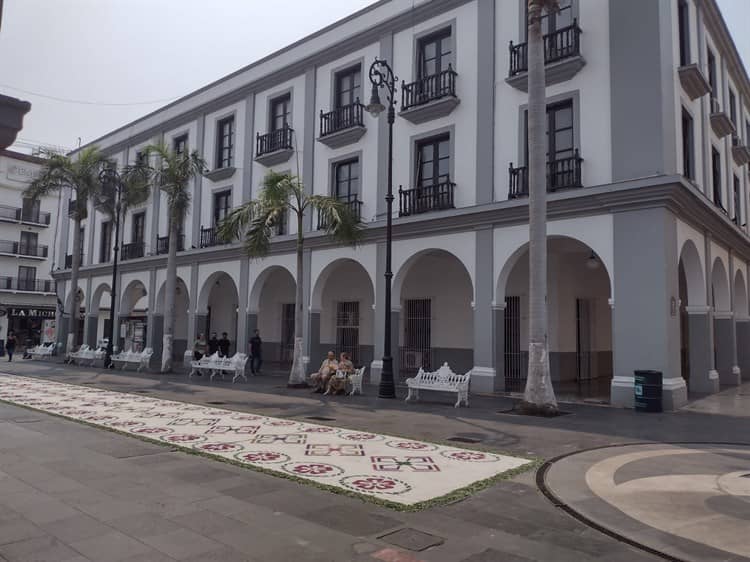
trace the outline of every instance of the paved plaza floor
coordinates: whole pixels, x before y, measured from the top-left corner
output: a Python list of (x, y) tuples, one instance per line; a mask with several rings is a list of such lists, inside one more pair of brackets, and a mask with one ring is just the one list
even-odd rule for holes
[[(541, 493), (532, 470), (500, 481), (463, 499), (409, 513), (377, 505), (339, 483), (338, 493), (185, 452), (184, 443), (146, 442), (125, 434), (138, 427), (156, 427), (142, 413), (178, 413), (170, 410), (128, 411), (116, 420), (143, 422), (143, 426), (118, 427), (119, 433), (6, 403), (0, 404), (0, 560), (239, 560), (463, 562), (500, 561), (572, 561), (711, 560), (703, 555), (715, 552), (717, 559), (745, 560), (741, 547), (729, 540), (711, 546), (707, 533), (681, 538), (678, 523), (668, 527), (673, 497), (652, 498), (654, 521), (640, 516), (638, 495), (651, 478), (689, 476), (669, 482), (687, 488), (675, 497), (701, 496), (690, 488), (692, 475), (709, 475), (731, 492), (732, 500), (707, 498), (705, 509), (686, 500), (673, 504), (691, 526), (712, 518), (748, 522), (743, 484), (750, 423), (749, 385), (692, 403), (681, 412), (650, 415), (595, 405), (563, 404), (568, 415), (549, 420), (509, 414), (513, 401), (507, 397), (473, 396), (471, 408), (454, 409), (446, 396), (426, 395), (423, 403), (411, 404), (377, 399), (374, 387), (365, 387), (365, 396), (329, 397), (286, 388), (284, 377), (255, 377), (247, 383), (188, 381), (184, 375), (126, 374), (28, 361), (0, 364), (0, 371), (28, 377), (21, 381), (37, 385), (40, 378), (49, 391), (57, 381), (77, 385), (65, 393), (82, 402), (91, 391), (117, 391), (126, 408), (144, 408), (165, 399), (188, 411), (229, 411), (228, 416), (254, 416), (262, 419), (234, 420), (263, 428), (238, 441), (245, 448), (258, 435), (279, 435), (287, 432), (262, 422), (277, 420), (293, 422), (295, 430), (333, 426), (339, 436), (353, 433), (396, 436), (400, 441), (438, 447), (432, 453), (470, 448), (502, 458), (552, 458), (568, 455), (558, 463), (575, 462), (578, 481), (599, 463), (617, 459), (602, 472), (603, 498), (589, 484), (556, 486), (557, 461), (547, 473), (550, 489), (571, 494), (555, 504)], [(631, 461), (622, 458), (635, 443), (634, 453), (675, 450), (681, 453)], [(197, 444), (235, 444), (237, 440), (212, 437)], [(581, 521), (593, 513), (593, 523), (613, 532), (609, 535)], [(731, 452), (694, 452), (711, 448), (712, 442)], [(653, 548), (652, 554), (625, 541)], [(664, 445), (669, 442), (697, 443), (701, 445)], [(684, 459), (670, 464), (668, 457)]]

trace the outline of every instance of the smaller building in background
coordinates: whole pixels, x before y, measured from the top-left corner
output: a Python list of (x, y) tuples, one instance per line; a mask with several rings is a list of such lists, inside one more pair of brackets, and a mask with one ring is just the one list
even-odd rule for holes
[(17, 339), (17, 352), (22, 351), (25, 346), (55, 341), (55, 318), (57, 303), (55, 287), (51, 274), (55, 258), (58, 212), (58, 195), (54, 194), (39, 201), (33, 201), (24, 197), (24, 190), (39, 173), (44, 163), (44, 159), (7, 150), (0, 150), (0, 349), (5, 355), (5, 343), (9, 332), (13, 330)]

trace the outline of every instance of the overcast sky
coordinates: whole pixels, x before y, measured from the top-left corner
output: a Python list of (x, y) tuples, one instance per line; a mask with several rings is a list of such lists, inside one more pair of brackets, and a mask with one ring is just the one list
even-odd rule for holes
[[(27, 144), (48, 144), (71, 148), (94, 139), (208, 83), (228, 74), (369, 4), (371, 0), (120, 0), (5, 0), (0, 41), (0, 92), (30, 101), (33, 108), (25, 119), (18, 149)], [(744, 28), (750, 16), (750, 0), (718, 0), (744, 61), (750, 61), (750, 36)], [(56, 98), (94, 103), (68, 103), (37, 96), (29, 91)], [(497, 0), (499, 4), (517, 0)]]

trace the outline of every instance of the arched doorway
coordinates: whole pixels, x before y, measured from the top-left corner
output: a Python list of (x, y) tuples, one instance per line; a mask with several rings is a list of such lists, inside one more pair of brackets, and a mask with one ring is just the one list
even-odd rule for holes
[(258, 277), (251, 291), (249, 307), (250, 314), (248, 339), (253, 336), (254, 330), (258, 328), (263, 344), (262, 352), (264, 364), (278, 363), (281, 368), (290, 367), (293, 359), (294, 343), (294, 328), (296, 293), (296, 282), (290, 271), (283, 266), (271, 266), (264, 270)]
[(311, 351), (313, 364), (322, 359), (328, 350), (333, 350), (338, 357), (341, 352), (347, 352), (356, 366), (368, 365), (372, 362), (374, 353), (374, 309), (374, 289), (372, 281), (366, 269), (357, 261), (347, 258), (333, 261), (325, 267), (314, 284), (311, 299), (311, 311), (320, 311), (318, 337), (312, 342)]
[(101, 283), (95, 290), (92, 295), (89, 314), (89, 334), (87, 338), (87, 343), (92, 346), (106, 346), (110, 332), (110, 328), (112, 323), (111, 306), (111, 287), (106, 283)]
[(680, 321), (681, 374), (686, 383), (689, 391), (701, 387), (699, 378), (706, 375), (710, 369), (708, 365), (703, 365), (705, 358), (700, 356), (700, 345), (698, 341), (691, 345), (691, 341), (697, 338), (708, 338), (710, 334), (704, 333), (703, 318), (705, 312), (700, 308), (705, 306), (706, 298), (704, 276), (704, 269), (699, 253), (695, 244), (692, 240), (687, 240), (681, 249), (678, 267), (678, 290)]
[(463, 263), (453, 254), (441, 249), (427, 249), (408, 259), (395, 275), (393, 286), (393, 302), (400, 306), (398, 329), (399, 353), (394, 371), (398, 373), (401, 380), (414, 375), (418, 369), (434, 370), (447, 361), (454, 372), (465, 373), (473, 367), (473, 348), (474, 344), (472, 303), (474, 291), (471, 277)]
[(64, 311), (69, 314), (69, 320), (70, 332), (75, 335), (76, 347), (84, 343), (84, 327), (86, 310), (85, 303), (85, 294), (82, 288), (78, 287), (76, 291), (70, 291), (66, 300)]
[(714, 363), (719, 375), (720, 384), (736, 384), (739, 374), (735, 365), (736, 355), (736, 334), (731, 306), (729, 278), (725, 264), (721, 258), (717, 257), (713, 263), (711, 279), (711, 302), (714, 312)]
[[(611, 279), (605, 265), (587, 244), (569, 237), (549, 237), (548, 242), (548, 277), (547, 281), (548, 323), (548, 344), (551, 378), (558, 397), (568, 395), (608, 399), (613, 369), (612, 352)], [(504, 299), (503, 356), (497, 359), (503, 363), (506, 391), (520, 392), (524, 390), (528, 366), (528, 314), (529, 264), (528, 243), (515, 252), (501, 270), (497, 294)]]
[[(234, 354), (238, 348), (237, 344), (238, 308), (239, 299), (236, 284), (230, 275), (224, 272), (216, 272), (208, 277), (201, 290), (198, 305), (198, 329), (196, 333), (205, 333), (208, 340), (214, 332), (220, 340), (225, 331), (230, 342), (229, 355)], [(244, 350), (245, 346), (241, 345), (239, 349)]]
[[(174, 361), (181, 360), (188, 347), (188, 332), (190, 297), (187, 285), (182, 278), (177, 277), (175, 292), (174, 327), (172, 357)], [(162, 341), (164, 330), (164, 313), (166, 289), (166, 280), (161, 286), (157, 294), (155, 309), (153, 332), (154, 337), (153, 342), (155, 356), (161, 357), (163, 343)]]
[(123, 290), (119, 312), (120, 334), (119, 332), (120, 347), (124, 350), (141, 351), (146, 347), (148, 303), (147, 291), (145, 286), (140, 280), (133, 280)]
[(734, 313), (736, 325), (736, 344), (738, 364), (743, 379), (750, 377), (750, 319), (749, 315), (747, 286), (745, 280), (742, 270), (737, 270), (735, 274), (734, 287)]

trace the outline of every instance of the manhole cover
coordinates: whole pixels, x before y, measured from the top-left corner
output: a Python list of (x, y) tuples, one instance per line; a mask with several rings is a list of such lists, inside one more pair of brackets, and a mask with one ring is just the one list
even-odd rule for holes
[(416, 530), (411, 528), (406, 528), (378, 537), (380, 540), (401, 548), (417, 552), (423, 551), (431, 547), (443, 544), (444, 540), (443, 538)]
[(336, 421), (336, 419), (334, 418), (319, 416), (309, 416), (304, 419), (306, 419), (318, 421)]
[(479, 439), (468, 437), (454, 436), (447, 439), (449, 441), (465, 443), (477, 443), (481, 442), (481, 439)]
[(207, 401), (206, 404), (213, 405), (224, 405), (227, 403), (223, 401)]

